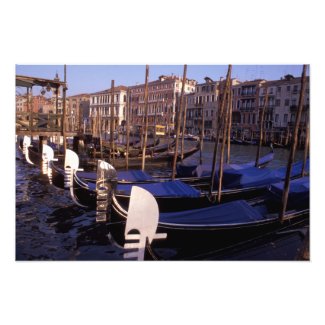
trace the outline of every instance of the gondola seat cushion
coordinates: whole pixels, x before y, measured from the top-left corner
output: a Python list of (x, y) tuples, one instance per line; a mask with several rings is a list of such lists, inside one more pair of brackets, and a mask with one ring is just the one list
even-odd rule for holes
[[(309, 201), (309, 197), (310, 187), (309, 176), (304, 177), (300, 178), (290, 181), (289, 187), (288, 204), (301, 204), (305, 203)], [(271, 185), (269, 190), (280, 199), (282, 199), (284, 187), (284, 182), (280, 182)]]
[(182, 211), (181, 212), (165, 213), (160, 213), (159, 223), (175, 224), (205, 225), (205, 226), (212, 225), (219, 225), (239, 224), (251, 222), (255, 222), (259, 220), (263, 220), (264, 218), (261, 212), (251, 206), (245, 200), (239, 200), (206, 208)]
[[(200, 197), (200, 191), (195, 189), (192, 187), (178, 180), (174, 181), (158, 182), (139, 184), (135, 184), (138, 186), (147, 190), (153, 195), (157, 197)], [(124, 195), (130, 195), (132, 186), (131, 184), (118, 184), (117, 186), (116, 193)]]

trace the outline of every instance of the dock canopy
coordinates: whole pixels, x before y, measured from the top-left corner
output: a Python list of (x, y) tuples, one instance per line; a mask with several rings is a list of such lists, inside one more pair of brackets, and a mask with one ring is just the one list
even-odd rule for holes
[(16, 86), (21, 87), (29, 87), (38, 86), (45, 87), (58, 88), (62, 86), (62, 87), (66, 87), (66, 82), (57, 80), (57, 79), (54, 80), (28, 76), (16, 75)]

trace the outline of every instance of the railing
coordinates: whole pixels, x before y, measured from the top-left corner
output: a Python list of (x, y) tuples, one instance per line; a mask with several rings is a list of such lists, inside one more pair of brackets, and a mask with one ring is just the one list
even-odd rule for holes
[(31, 114), (27, 112), (22, 112), (20, 113), (16, 113), (16, 131), (40, 131), (57, 132), (61, 132), (61, 115), (57, 114), (33, 113)]
[[(290, 110), (293, 111), (297, 111), (298, 109), (298, 105), (290, 105)], [(303, 108), (303, 110), (305, 110), (309, 109), (309, 105), (304, 105)]]
[(256, 91), (252, 92), (242, 92), (241, 91), (240, 96), (245, 97), (255, 97), (257, 93)]
[[(16, 132), (26, 131), (27, 132), (62, 132), (62, 114), (44, 113), (34, 113), (30, 114), (29, 112), (16, 112)], [(66, 116), (66, 125), (65, 130), (68, 132), (72, 132), (76, 131), (77, 127), (76, 122), (76, 117), (72, 118), (71, 116)]]
[(255, 110), (256, 108), (256, 106), (253, 106), (249, 107), (239, 107), (239, 110), (243, 112), (251, 112)]
[[(271, 104), (273, 105), (268, 105), (266, 106), (266, 110), (269, 111), (273, 110), (276, 106), (275, 104)], [(263, 109), (265, 107), (261, 105), (260, 104), (258, 108), (261, 109)]]
[[(294, 127), (295, 125), (295, 121), (291, 121), (287, 123), (288, 127)], [(305, 122), (300, 122), (299, 125), (299, 127), (305, 127)]]

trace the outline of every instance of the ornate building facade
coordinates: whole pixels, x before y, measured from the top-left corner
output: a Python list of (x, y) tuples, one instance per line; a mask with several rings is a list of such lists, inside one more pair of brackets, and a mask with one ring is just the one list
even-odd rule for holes
[[(148, 120), (149, 126), (157, 125), (161, 125), (165, 126), (166, 130), (173, 130), (176, 116), (176, 109), (179, 104), (182, 86), (182, 78), (174, 75), (168, 76), (162, 75), (156, 80), (148, 83)], [(144, 98), (145, 88), (145, 84), (138, 85), (129, 87), (130, 89), (131, 125), (140, 127), (144, 124), (145, 104)], [(191, 93), (195, 92), (196, 80), (186, 79), (186, 83), (184, 89), (185, 94)]]

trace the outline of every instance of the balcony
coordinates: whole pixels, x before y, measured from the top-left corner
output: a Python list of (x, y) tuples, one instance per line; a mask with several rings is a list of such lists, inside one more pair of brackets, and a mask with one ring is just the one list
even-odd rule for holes
[[(267, 105), (266, 107), (266, 111), (269, 112), (274, 110), (275, 106), (276, 105), (271, 104), (273, 105)], [(259, 105), (259, 110), (261, 110), (265, 107), (263, 105)]]
[(252, 92), (241, 92), (240, 96), (241, 95), (243, 97), (255, 97), (256, 95), (256, 91)]
[(239, 110), (242, 112), (251, 112), (255, 111), (256, 107), (257, 106), (244, 107), (240, 106), (242, 107), (239, 107)]
[[(291, 105), (290, 107), (290, 111), (292, 112), (296, 112), (298, 109), (298, 105)], [(303, 107), (303, 111), (309, 110), (309, 104), (305, 105)]]
[[(287, 123), (288, 127), (293, 127), (291, 128), (295, 127), (295, 121), (291, 121)], [(305, 122), (300, 122), (299, 124), (299, 128), (305, 127)]]

